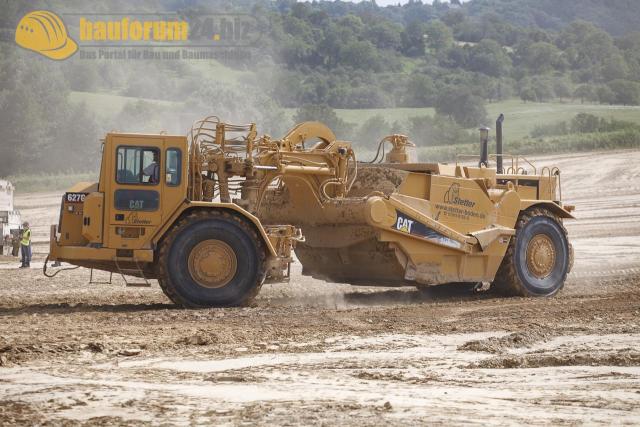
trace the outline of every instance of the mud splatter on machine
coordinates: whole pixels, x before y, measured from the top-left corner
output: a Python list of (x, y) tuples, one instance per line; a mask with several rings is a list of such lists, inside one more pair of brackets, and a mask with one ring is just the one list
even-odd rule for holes
[(253, 298), (265, 280), (286, 280), (293, 250), (302, 264), (304, 274), (328, 280), (356, 284), (388, 286), (429, 286), (451, 282), (472, 283), (490, 282), (493, 289), (510, 295), (551, 296), (561, 289), (572, 264), (572, 249), (561, 221), (572, 218), (572, 208), (561, 201), (560, 172), (557, 168), (538, 169), (524, 158), (502, 154), (502, 115), (497, 122), (497, 155), (488, 155), (488, 129), (482, 128), (479, 158), (448, 164), (415, 162), (414, 146), (404, 134), (383, 137), (373, 163), (359, 163), (350, 143), (338, 140), (331, 130), (319, 122), (302, 122), (280, 139), (257, 135), (255, 124), (231, 125), (211, 116), (195, 124), (188, 136), (109, 133), (105, 138), (99, 183), (79, 183), (64, 195), (60, 224), (52, 227), (49, 259), (135, 276), (145, 280), (155, 278), (172, 301), (185, 306), (221, 306), (245, 304)]

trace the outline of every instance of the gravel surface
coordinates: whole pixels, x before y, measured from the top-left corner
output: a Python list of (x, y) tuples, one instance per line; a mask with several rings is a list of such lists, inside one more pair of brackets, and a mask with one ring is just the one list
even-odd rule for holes
[[(254, 305), (248, 308), (184, 310), (174, 308), (154, 282), (151, 288), (126, 288), (122, 279), (114, 275), (112, 284), (88, 284), (89, 270), (76, 269), (47, 280), (37, 268), (20, 271), (12, 258), (0, 257), (0, 425), (33, 424), (67, 425), (178, 424), (370, 425), (445, 424), (640, 424), (640, 185), (640, 151), (543, 157), (537, 164), (558, 164), (563, 171), (563, 198), (576, 206), (578, 221), (566, 223), (576, 251), (576, 264), (562, 293), (552, 299), (498, 298), (486, 293), (472, 294), (452, 287), (425, 293), (412, 289), (357, 287), (321, 282), (300, 275), (300, 265), (294, 265), (291, 283), (264, 286)], [(48, 224), (57, 222), (60, 193), (19, 194), (16, 202), (24, 217), (33, 224), (37, 265), (45, 255)], [(99, 281), (110, 278), (108, 273), (97, 273)]]

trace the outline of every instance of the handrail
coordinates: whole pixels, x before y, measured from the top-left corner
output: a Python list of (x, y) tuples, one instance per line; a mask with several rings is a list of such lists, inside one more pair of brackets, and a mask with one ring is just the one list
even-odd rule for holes
[[(489, 157), (491, 159), (496, 159), (499, 157), (503, 158), (507, 157), (511, 159), (511, 167), (508, 169), (519, 171), (520, 169), (524, 170), (525, 169), (519, 166), (520, 160), (521, 160), (533, 169), (533, 174), (537, 176), (537, 169), (535, 165), (525, 157), (521, 155), (514, 155), (506, 153), (501, 154), (490, 154)], [(466, 158), (474, 159), (476, 158), (480, 158), (480, 155), (476, 154), (456, 154), (456, 167), (459, 163), (459, 159)]]

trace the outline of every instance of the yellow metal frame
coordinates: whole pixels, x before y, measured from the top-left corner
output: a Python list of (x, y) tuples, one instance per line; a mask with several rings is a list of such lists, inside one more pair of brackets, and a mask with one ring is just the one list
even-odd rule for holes
[[(351, 144), (338, 140), (331, 130), (319, 122), (300, 123), (279, 140), (257, 136), (255, 124), (230, 125), (212, 116), (196, 123), (188, 137), (179, 136), (109, 133), (105, 139), (99, 184), (86, 183), (75, 186), (71, 191), (87, 194), (85, 204), (64, 203), (61, 214), (62, 234), (52, 227), (50, 258), (100, 267), (123, 260), (147, 264), (157, 262), (157, 248), (179, 219), (193, 210), (223, 210), (243, 218), (254, 226), (265, 245), (269, 272), (272, 278), (285, 278), (284, 271), (291, 260), (291, 250), (298, 241), (301, 254), (306, 254), (305, 268), (328, 268), (344, 276), (377, 280), (367, 275), (367, 264), (374, 258), (379, 259), (378, 271), (399, 283), (412, 282), (431, 284), (458, 281), (492, 281), (502, 261), (521, 212), (535, 206), (544, 207), (561, 218), (573, 218), (569, 208), (562, 206), (559, 169), (543, 168), (540, 175), (531, 163), (513, 156), (509, 174), (497, 174), (494, 169), (458, 164), (411, 163), (407, 148), (415, 147), (404, 135), (392, 135), (381, 140), (394, 146), (385, 163), (367, 166), (384, 168), (400, 179), (394, 191), (385, 193), (376, 188), (361, 197), (349, 197), (359, 169)], [(159, 150), (160, 170), (166, 172), (167, 150), (174, 148), (182, 151), (180, 184), (170, 186), (165, 175), (155, 185), (118, 183), (116, 172), (118, 146), (150, 147)], [(119, 190), (129, 191), (149, 188), (158, 192), (159, 207), (152, 211), (116, 208), (114, 195)], [(535, 174), (527, 174), (520, 164), (531, 165)], [(309, 237), (306, 242), (299, 234), (298, 227)]]

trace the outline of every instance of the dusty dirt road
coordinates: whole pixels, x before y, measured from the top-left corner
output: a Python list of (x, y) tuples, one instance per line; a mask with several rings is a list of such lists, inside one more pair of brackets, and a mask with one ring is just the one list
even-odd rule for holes
[[(15, 260), (0, 259), (0, 425), (31, 424), (77, 425), (85, 423), (105, 425), (136, 424), (342, 424), (346, 425), (467, 424), (640, 424), (640, 151), (626, 151), (539, 158), (539, 164), (557, 163), (563, 171), (564, 200), (577, 206), (578, 221), (566, 223), (576, 250), (576, 264), (563, 292), (553, 299), (497, 298), (487, 294), (469, 294), (448, 290), (424, 294), (412, 289), (355, 288), (316, 281), (300, 276), (298, 267), (290, 284), (265, 285), (253, 307), (237, 309), (181, 310), (173, 308), (158, 288), (125, 288), (121, 279), (115, 277), (112, 285), (87, 285), (89, 271), (81, 269), (46, 280), (38, 269), (17, 270)], [(49, 224), (56, 222), (60, 194), (20, 194), (16, 201), (25, 218), (33, 223), (37, 257), (42, 258)]]

